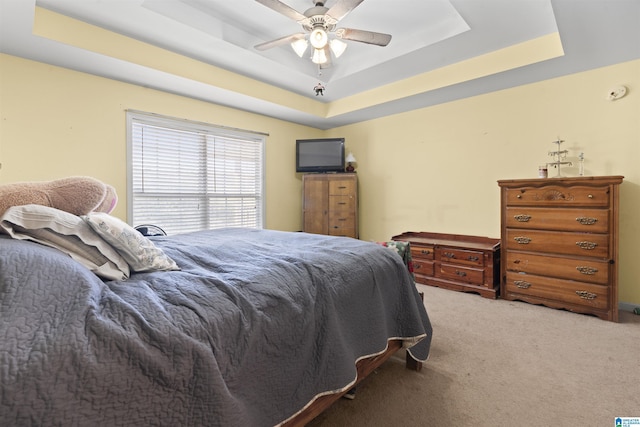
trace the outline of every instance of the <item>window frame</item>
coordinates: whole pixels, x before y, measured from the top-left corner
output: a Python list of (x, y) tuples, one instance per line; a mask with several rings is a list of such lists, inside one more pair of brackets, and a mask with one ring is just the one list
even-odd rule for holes
[(260, 132), (239, 129), (202, 122), (195, 121), (135, 110), (126, 110), (127, 168), (127, 222), (133, 226), (142, 225), (133, 223), (134, 201), (134, 182), (133, 169), (134, 165), (133, 144), (133, 131), (135, 123), (139, 123), (189, 132), (202, 133), (207, 137), (239, 139), (259, 143), (260, 149), (259, 199), (256, 228), (264, 228), (265, 221), (266, 201), (265, 197), (266, 179), (265, 165), (266, 161), (266, 139), (268, 134)]

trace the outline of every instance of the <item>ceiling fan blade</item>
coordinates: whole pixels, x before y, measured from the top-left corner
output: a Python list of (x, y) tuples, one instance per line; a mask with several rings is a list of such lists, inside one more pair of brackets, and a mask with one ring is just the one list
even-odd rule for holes
[(345, 16), (365, 0), (338, 0), (338, 2), (325, 13), (337, 21), (341, 20)]
[(307, 17), (289, 6), (283, 3), (278, 0), (255, 0), (259, 3), (270, 8), (271, 9), (297, 22), (307, 19)]
[(290, 43), (294, 41), (305, 37), (305, 33), (298, 33), (286, 36), (280, 38), (255, 45), (254, 48), (261, 51), (265, 50), (285, 44)]
[(336, 36), (340, 38), (345, 40), (349, 40), (371, 44), (381, 46), (387, 46), (391, 40), (392, 36), (388, 34), (381, 33), (363, 30), (352, 29), (346, 28), (341, 28), (335, 31)]
[(278, 0), (255, 0), (259, 3), (266, 6), (271, 9), (275, 10), (276, 12), (280, 13), (290, 19), (292, 19), (297, 22), (303, 21), (308, 18), (291, 7), (285, 4)]

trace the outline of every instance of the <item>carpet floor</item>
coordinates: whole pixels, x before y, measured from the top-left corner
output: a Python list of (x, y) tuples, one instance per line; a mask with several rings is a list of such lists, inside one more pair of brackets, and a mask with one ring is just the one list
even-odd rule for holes
[(431, 355), (420, 372), (408, 371), (404, 365), (404, 351), (399, 352), (360, 384), (354, 400), (342, 399), (310, 423), (310, 427), (342, 426), (359, 427), (405, 425), (428, 426), (521, 426), (534, 427), (563, 426), (600, 427), (615, 426), (615, 417), (640, 417), (640, 316), (621, 311), (619, 323), (604, 321), (594, 317), (520, 302), (488, 299), (476, 295), (417, 285), (425, 294), (424, 302), (434, 327)]

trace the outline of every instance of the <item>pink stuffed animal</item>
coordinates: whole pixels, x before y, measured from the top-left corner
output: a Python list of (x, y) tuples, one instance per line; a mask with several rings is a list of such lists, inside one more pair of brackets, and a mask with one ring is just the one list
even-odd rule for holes
[(117, 195), (113, 187), (94, 178), (88, 177), (70, 177), (46, 182), (22, 182), (0, 185), (0, 218), (9, 207), (31, 204), (36, 204), (56, 208), (77, 215), (85, 215), (91, 212), (103, 212), (108, 213), (113, 210), (117, 202)]

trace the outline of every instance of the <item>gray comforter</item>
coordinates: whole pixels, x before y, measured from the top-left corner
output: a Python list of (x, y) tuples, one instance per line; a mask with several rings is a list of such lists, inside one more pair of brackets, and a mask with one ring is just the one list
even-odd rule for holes
[(157, 238), (153, 241), (180, 265), (181, 271), (133, 274), (129, 280), (105, 282), (61, 252), (38, 244), (0, 236), (0, 424), (5, 425), (114, 426), (118, 425), (217, 426), (272, 426), (289, 418), (321, 392), (346, 389), (356, 377), (355, 360), (384, 351), (389, 337), (405, 338), (415, 359), (426, 360), (432, 332), (430, 322), (401, 257), (382, 246), (353, 239), (253, 229), (228, 229)]

